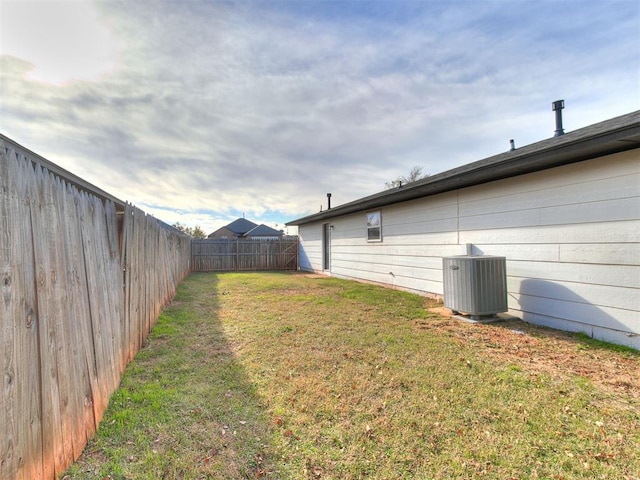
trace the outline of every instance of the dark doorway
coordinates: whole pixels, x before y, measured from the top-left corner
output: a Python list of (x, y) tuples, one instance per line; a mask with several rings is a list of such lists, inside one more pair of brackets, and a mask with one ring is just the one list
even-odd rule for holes
[(326, 222), (323, 226), (323, 270), (330, 271), (330, 225)]

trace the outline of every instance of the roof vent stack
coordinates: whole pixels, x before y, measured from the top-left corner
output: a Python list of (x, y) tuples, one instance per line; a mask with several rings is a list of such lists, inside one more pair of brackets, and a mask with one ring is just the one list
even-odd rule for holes
[(328, 201), (327, 209), (331, 209), (331, 198), (332, 194), (331, 193), (327, 193), (327, 203)]
[(554, 136), (557, 137), (565, 134), (562, 123), (562, 109), (564, 109), (564, 100), (557, 100), (552, 103), (552, 109), (555, 113), (556, 131), (555, 129)]
[(515, 143), (514, 139), (511, 139), (510, 142), (510, 151), (514, 151), (516, 150)]

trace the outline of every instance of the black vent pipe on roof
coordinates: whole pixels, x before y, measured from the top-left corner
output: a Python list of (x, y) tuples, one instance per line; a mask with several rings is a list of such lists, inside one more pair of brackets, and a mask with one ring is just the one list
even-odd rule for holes
[(327, 193), (327, 198), (328, 204), (327, 209), (330, 209), (331, 207), (331, 198), (332, 194), (331, 193)]
[(564, 100), (557, 100), (552, 103), (552, 110), (555, 111), (556, 131), (555, 129), (554, 135), (555, 137), (559, 136), (564, 135), (564, 131), (562, 121), (562, 109), (564, 109)]

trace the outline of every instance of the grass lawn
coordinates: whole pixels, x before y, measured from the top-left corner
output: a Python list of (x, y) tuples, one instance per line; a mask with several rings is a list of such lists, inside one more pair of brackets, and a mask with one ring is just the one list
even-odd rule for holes
[(183, 282), (173, 303), (164, 310), (147, 343), (127, 369), (120, 388), (113, 395), (96, 437), (66, 474), (67, 479), (383, 479), (639, 479), (640, 473), (640, 355), (636, 351), (608, 346), (580, 336), (535, 327), (516, 321), (476, 325), (441, 316), (431, 300), (404, 292), (337, 279), (290, 273), (242, 273), (238, 274), (194, 274)]

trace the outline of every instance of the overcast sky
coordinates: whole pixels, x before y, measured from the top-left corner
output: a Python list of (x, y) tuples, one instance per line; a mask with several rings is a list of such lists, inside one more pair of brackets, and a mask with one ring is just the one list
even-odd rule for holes
[(327, 1), (166, 1), (0, 1), (0, 132), (115, 196), (132, 203), (168, 223), (199, 224), (207, 233), (245, 214), (246, 218), (283, 229), (283, 223), (326, 208), (326, 192), (331, 192), (334, 206), (383, 190), (386, 182), (408, 173), (414, 165), (434, 174), (508, 150), (511, 138), (518, 147), (553, 136), (555, 127), (551, 101), (565, 99), (564, 126), (569, 131), (640, 109), (640, 4), (637, 0), (495, 1)]

